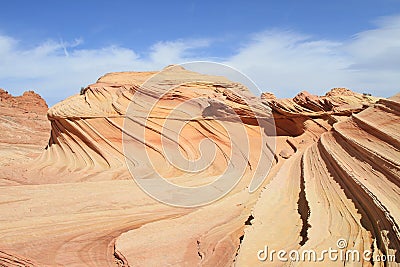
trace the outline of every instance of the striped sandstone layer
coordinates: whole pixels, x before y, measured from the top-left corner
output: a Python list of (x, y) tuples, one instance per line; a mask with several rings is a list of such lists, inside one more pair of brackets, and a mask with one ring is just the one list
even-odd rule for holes
[[(272, 94), (265, 94), (260, 98), (252, 96), (245, 87), (221, 77), (205, 76), (176, 67), (149, 86), (140, 86), (156, 72), (111, 73), (100, 78), (95, 84), (87, 86), (80, 95), (73, 96), (52, 107), (47, 114), (51, 124), (51, 134), (46, 149), (38, 159), (25, 162), (20, 160), (2, 170), (7, 180), (0, 188), (0, 266), (233, 266), (293, 266), (318, 264), (307, 262), (260, 262), (256, 253), (266, 245), (275, 250), (321, 250), (336, 246), (337, 239), (345, 238), (349, 249), (371, 249), (374, 255), (395, 255), (399, 261), (399, 201), (400, 155), (399, 131), (400, 97), (381, 99), (354, 93), (342, 88), (334, 89), (320, 97), (303, 92), (293, 99), (276, 99)], [(146, 139), (135, 138), (137, 149), (129, 160), (142, 167), (143, 145), (148, 148), (149, 157), (155, 160), (157, 171), (175, 183), (190, 186), (208, 183), (223, 172), (229, 161), (225, 157), (231, 153), (228, 135), (218, 127), (217, 117), (232, 127), (245, 127), (249, 142), (250, 156), (238, 158), (248, 164), (243, 173), (243, 177), (228, 195), (208, 205), (194, 208), (181, 208), (163, 204), (146, 195), (132, 179), (127, 169), (122, 140), (127, 107), (133, 107), (135, 127), (129, 128), (131, 136), (141, 137), (137, 131), (146, 127)], [(177, 120), (185, 114), (174, 113), (178, 104), (190, 101), (186, 111), (197, 115), (180, 133), (178, 144), (187, 157), (195, 159), (202, 156), (197, 147), (202, 139), (211, 139), (217, 146), (215, 162), (199, 175), (185, 173), (168, 165), (160, 136), (174, 140), (174, 133), (161, 131), (164, 123)], [(254, 117), (262, 117), (268, 108), (272, 109), (276, 127), (275, 151), (260, 139), (263, 128), (255, 121)], [(249, 194), (248, 187), (258, 166), (271, 164), (271, 170), (260, 188)], [(147, 103), (161, 91), (172, 86), (174, 89), (164, 96), (150, 115), (146, 117)], [(320, 266), (342, 266), (344, 262), (332, 262), (325, 260)], [(246, 150), (244, 142), (238, 144), (234, 152)], [(233, 110), (241, 118), (240, 122), (231, 119)], [(14, 174), (14, 169), (28, 169), (21, 174)], [(375, 266), (385, 266), (383, 262), (373, 262)], [(363, 261), (362, 266), (371, 266), (371, 262)], [(266, 155), (265, 162), (259, 160), (261, 154)], [(397, 261), (386, 266), (396, 266)], [(221, 107), (215, 100), (225, 104)]]

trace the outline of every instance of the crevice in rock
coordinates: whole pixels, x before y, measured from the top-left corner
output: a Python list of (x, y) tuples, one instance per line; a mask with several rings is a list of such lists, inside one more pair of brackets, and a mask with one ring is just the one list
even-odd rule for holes
[(298, 244), (302, 246), (307, 242), (308, 238), (308, 230), (311, 226), (308, 222), (308, 221), (310, 214), (310, 209), (309, 204), (306, 197), (305, 189), (304, 168), (303, 160), (304, 160), (303, 155), (302, 160), (300, 183), (300, 190), (298, 204), (298, 212), (301, 218), (302, 222), (302, 228), (300, 232), (301, 240)]
[(233, 262), (236, 262), (237, 257), (239, 253), (242, 242), (244, 238), (244, 234), (240, 236), (239, 239), (239, 244), (234, 258)]
[(297, 148), (295, 144), (294, 145), (293, 141), (288, 138), (287, 137), (286, 142), (293, 150), (295, 154), (297, 152)]
[[(374, 248), (375, 250), (374, 246), (374, 242), (372, 242), (371, 245), (370, 250), (371, 248), (371, 255), (374, 255)], [(370, 259), (370, 262), (373, 267), (374, 265), (374, 261), (372, 256)]]
[(253, 215), (250, 215), (246, 221), (245, 220), (245, 225), (252, 225), (252, 222), (250, 222), (254, 219)]
[(113, 252), (114, 260), (115, 262), (118, 267), (127, 267), (129, 266), (125, 258), (121, 254), (117, 252), (115, 245), (114, 246), (114, 254)]
[(203, 259), (203, 255), (200, 251), (200, 241), (199, 240), (195, 241), (197, 242), (197, 253), (201, 261)]
[[(240, 250), (240, 248), (244, 238), (244, 234), (242, 234), (239, 238), (239, 244), (234, 258), (233, 262), (235, 262)], [(252, 221), (254, 218), (254, 217), (251, 213), (250, 215), (247, 220), (246, 220), (244, 224), (248, 226), (252, 225)]]

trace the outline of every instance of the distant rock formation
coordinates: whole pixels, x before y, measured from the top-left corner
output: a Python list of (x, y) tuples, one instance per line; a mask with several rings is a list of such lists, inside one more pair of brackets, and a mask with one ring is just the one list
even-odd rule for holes
[(297, 136), (303, 134), (305, 130), (304, 122), (310, 119), (322, 118), (331, 124), (338, 120), (333, 117), (344, 116), (348, 116), (355, 112), (358, 112), (362, 110), (376, 102), (378, 98), (355, 93), (345, 88), (334, 88), (324, 96), (319, 96), (313, 95), (305, 91), (301, 92), (292, 99), (278, 99), (271, 93), (262, 93), (261, 98), (274, 111), (275, 123), (278, 135), (282, 135)]
[(0, 180), (0, 185), (5, 184), (15, 184), (14, 180), (7, 179), (21, 175), (21, 169), (12, 167), (15, 163), (32, 161), (32, 156), (37, 156), (44, 151), (49, 139), (50, 124), (46, 117), (48, 108), (46, 102), (37, 94), (31, 91), (27, 91), (21, 96), (14, 97), (4, 90), (0, 88)]
[(27, 144), (38, 145), (39, 141), (44, 147), (49, 135), (48, 133), (49, 127), (46, 115), (48, 107), (44, 99), (32, 91), (27, 91), (21, 96), (14, 97), (4, 90), (0, 88), (0, 125), (2, 130), (0, 132), (0, 142), (12, 144)]
[(47, 111), (48, 107), (44, 99), (39, 95), (32, 91), (25, 91), (22, 96), (17, 96), (15, 97), (11, 95), (5, 90), (0, 88), (0, 107), (5, 108), (9, 108), (11, 107), (29, 112), (34, 112), (39, 114)]

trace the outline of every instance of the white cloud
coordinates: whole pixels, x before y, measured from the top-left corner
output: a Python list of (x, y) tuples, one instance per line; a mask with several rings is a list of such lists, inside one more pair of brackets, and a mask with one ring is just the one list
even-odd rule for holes
[(400, 91), (400, 38), (400, 16), (385, 17), (378, 21), (376, 28), (358, 33), (348, 40), (337, 41), (325, 40), (319, 40), (313, 37), (287, 31), (266, 31), (253, 36), (247, 44), (238, 50), (236, 54), (225, 61), (226, 64), (234, 66), (249, 75), (258, 85), (263, 90), (270, 90), (280, 96), (291, 97), (301, 90), (306, 90), (318, 94), (323, 94), (332, 87), (347, 87), (360, 92), (369, 92), (375, 95), (390, 96)]
[[(221, 61), (242, 71), (256, 82), (263, 91), (272, 91), (280, 97), (291, 97), (301, 90), (307, 90), (313, 93), (322, 94), (332, 87), (343, 86), (362, 92), (368, 92), (378, 95), (389, 96), (398, 92), (400, 87), (400, 16), (381, 18), (375, 28), (358, 33), (346, 40), (322, 40), (315, 37), (296, 32), (277, 30), (268, 30), (242, 39), (237, 51), (231, 56)], [(33, 89), (45, 97), (51, 104), (79, 91), (80, 87), (94, 82), (102, 75), (108, 72), (117, 71), (161, 69), (167, 65), (195, 60), (208, 60), (202, 55), (217, 56), (212, 54), (214, 44), (208, 39), (186, 39), (171, 41), (158, 42), (151, 46), (145, 54), (139, 54), (131, 49), (119, 46), (110, 46), (97, 49), (83, 49), (83, 39), (78, 39), (71, 42), (49, 40), (28, 49), (22, 47), (20, 42), (12, 37), (0, 34), (0, 85), (14, 94), (20, 94), (23, 90)]]
[(379, 20), (377, 24), (379, 28), (366, 31), (356, 34), (353, 41), (348, 45), (347, 50), (354, 58), (355, 63), (351, 67), (352, 69), (361, 70), (392, 71), (400, 71), (400, 16), (397, 17), (390, 17)]
[(169, 64), (183, 61), (183, 58), (190, 55), (188, 51), (208, 44), (205, 40), (193, 40), (193, 44), (183, 41), (158, 43), (151, 47), (149, 57), (143, 58), (132, 50), (118, 46), (110, 46), (98, 49), (87, 49), (79, 48), (83, 41), (78, 39), (71, 43), (60, 41), (49, 40), (30, 49), (21, 49), (18, 41), (9, 36), (0, 35), (0, 85), (14, 94), (21, 94), (24, 90), (33, 89), (39, 93), (52, 104), (78, 92), (81, 87), (94, 82), (102, 75), (108, 72), (119, 71), (160, 69)]
[(5, 57), (7, 54), (12, 48), (15, 44), (17, 42), (13, 39), (7, 36), (4, 36), (0, 35), (0, 56)]
[(343, 77), (339, 77), (339, 70), (345, 68), (348, 64), (346, 58), (339, 53), (342, 44), (335, 42), (323, 40), (312, 40), (310, 37), (289, 32), (269, 31), (257, 35), (244, 47), (239, 50), (237, 54), (230, 58), (225, 63), (233, 66), (243, 71), (255, 81), (262, 90), (270, 90), (281, 96), (291, 96), (304, 89), (312, 91), (324, 90), (335, 85), (333, 82), (337, 82)]
[(183, 60), (187, 60), (191, 58), (196, 58), (196, 56), (193, 52), (193, 50), (201, 48), (205, 48), (210, 45), (210, 41), (205, 39), (196, 39), (194, 40), (181, 40), (175, 41), (159, 42), (153, 45), (150, 49), (151, 50), (150, 57), (151, 62), (156, 62), (165, 66), (172, 64), (179, 63)]

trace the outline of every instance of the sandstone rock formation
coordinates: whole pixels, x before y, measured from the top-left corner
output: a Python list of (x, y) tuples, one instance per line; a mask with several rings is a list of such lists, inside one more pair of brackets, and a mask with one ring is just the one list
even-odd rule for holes
[[(399, 192), (399, 164), (400, 154), (397, 133), (399, 129), (399, 107), (398, 96), (391, 99), (381, 99), (375, 104), (361, 112), (333, 124), (332, 128), (320, 135), (318, 141), (299, 146), (295, 156), (286, 161), (272, 181), (261, 194), (259, 201), (255, 205), (253, 213), (255, 218), (252, 227), (245, 228), (245, 237), (242, 243), (237, 264), (255, 266), (260, 263), (254, 256), (265, 243), (277, 250), (314, 250), (319, 252), (330, 247), (337, 249), (336, 241), (344, 237), (347, 243), (346, 249), (356, 249), (362, 252), (370, 249), (375, 258), (385, 258), (381, 255), (395, 255), (396, 262), (369, 262), (361, 260), (354, 266), (368, 266), (374, 264), (374, 266), (397, 266), (399, 257)], [(319, 265), (326, 266), (338, 266), (344, 264), (327, 260)], [(301, 262), (296, 265), (309, 266), (309, 262)], [(264, 233), (264, 237), (260, 239), (260, 233)], [(300, 135), (297, 139), (305, 140)]]
[[(310, 266), (318, 262), (291, 262), (259, 260), (257, 255), (266, 245), (273, 250), (321, 251), (330, 247), (337, 249), (337, 241), (343, 239), (347, 244), (346, 249), (370, 250), (373, 256), (395, 255), (395, 262), (360, 261), (345, 264), (352, 266), (395, 266), (400, 264), (399, 200), (400, 162), (400, 139), (399, 133), (400, 95), (385, 100), (355, 93), (343, 88), (335, 88), (322, 97), (303, 92), (292, 99), (277, 99), (272, 93), (253, 97), (245, 86), (222, 77), (203, 75), (173, 66), (158, 76), (156, 72), (128, 72), (107, 74), (78, 94), (51, 107), (46, 113), (51, 125), (51, 132), (43, 117), (47, 106), (38, 104), (34, 110), (23, 97), (16, 99), (1, 91), (0, 116), (2, 127), (0, 145), (5, 147), (15, 143), (16, 136), (28, 136), (35, 154), (25, 147), (18, 148), (24, 156), (20, 157), (15, 150), (8, 152), (8, 158), (1, 157), (0, 216), (0, 266), (296, 266)], [(137, 176), (152, 177), (159, 173), (169, 181), (186, 187), (200, 186), (211, 182), (228, 170), (231, 177), (242, 176), (239, 182), (223, 197), (209, 204), (190, 208), (164, 204), (150, 197), (133, 180), (128, 168)], [(201, 173), (189, 172), (180, 167), (182, 154), (201, 167), (202, 163), (195, 160), (206, 156), (203, 139), (209, 139), (216, 146), (211, 163)], [(272, 168), (260, 187), (249, 193), (253, 179), (268, 167)], [(320, 266), (344, 266), (342, 261), (330, 261), (326, 258)], [(271, 142), (268, 128), (276, 125), (276, 135)], [(188, 196), (171, 193), (171, 197), (183, 200)], [(243, 140), (240, 131), (245, 131), (247, 140)], [(39, 99), (31, 92), (25, 95)], [(275, 123), (269, 118), (271, 110)], [(235, 168), (228, 168), (233, 160)]]
[(21, 169), (15, 168), (14, 164), (19, 162), (30, 161), (44, 151), (49, 138), (50, 125), (46, 117), (46, 113), (48, 108), (46, 102), (37, 94), (31, 91), (27, 91), (21, 96), (14, 97), (4, 90), (0, 88), (0, 179), (0, 185), (14, 183), (15, 181), (7, 179), (11, 176), (5, 170), (9, 166), (12, 173), (20, 173)]

